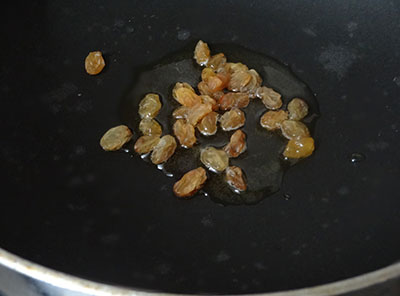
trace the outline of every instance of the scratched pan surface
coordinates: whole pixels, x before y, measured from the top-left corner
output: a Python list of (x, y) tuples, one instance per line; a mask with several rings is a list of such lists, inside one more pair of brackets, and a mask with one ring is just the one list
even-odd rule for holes
[[(0, 159), (1, 184), (0, 247), (51, 268), (88, 279), (135, 288), (174, 292), (248, 293), (277, 291), (311, 286), (348, 278), (384, 267), (400, 259), (399, 137), (400, 121), (400, 8), (397, 2), (385, 1), (210, 1), (181, 1), (82, 1), (71, 4), (61, 1), (34, 1), (3, 9), (0, 85), (1, 105), (1, 136)], [(317, 94), (321, 115), (315, 130), (318, 147), (316, 154), (289, 170), (280, 191), (254, 206), (221, 206), (204, 197), (185, 202), (176, 200), (169, 191), (174, 181), (139, 159), (123, 153), (108, 154), (102, 151), (97, 142), (105, 130), (121, 122), (119, 106), (133, 84), (135, 69), (152, 63), (195, 42), (200, 38), (215, 43), (232, 43), (272, 56), (287, 64)], [(83, 61), (88, 52), (96, 49), (105, 52), (107, 67), (101, 75), (92, 78), (84, 73)], [(348, 159), (352, 152), (364, 153), (366, 160), (353, 165)], [(286, 192), (292, 196), (288, 201), (283, 196)]]

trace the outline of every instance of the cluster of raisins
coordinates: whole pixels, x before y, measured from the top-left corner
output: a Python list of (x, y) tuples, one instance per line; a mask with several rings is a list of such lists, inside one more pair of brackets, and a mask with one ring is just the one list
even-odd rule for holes
[[(205, 67), (201, 74), (201, 80), (197, 86), (198, 94), (192, 86), (184, 82), (177, 82), (172, 91), (172, 96), (181, 105), (171, 113), (174, 119), (173, 130), (174, 135), (162, 135), (162, 127), (155, 119), (162, 106), (158, 95), (149, 93), (140, 102), (138, 112), (141, 118), (139, 129), (143, 135), (138, 138), (134, 146), (134, 150), (141, 155), (151, 153), (151, 161), (155, 164), (165, 163), (174, 153), (177, 146), (176, 137), (180, 146), (189, 149), (197, 143), (195, 128), (204, 136), (211, 136), (217, 132), (218, 126), (224, 131), (236, 130), (232, 135), (229, 142), (222, 148), (208, 146), (200, 152), (200, 161), (210, 170), (216, 173), (224, 173), (226, 182), (236, 192), (245, 191), (247, 187), (244, 173), (240, 167), (234, 166), (229, 166), (230, 158), (236, 158), (246, 150), (246, 135), (240, 128), (244, 126), (246, 120), (245, 115), (241, 108), (246, 108), (252, 99), (259, 98), (269, 111), (263, 114), (260, 120), (261, 126), (270, 131), (279, 130), (289, 141), (283, 154), (287, 158), (302, 158), (311, 155), (314, 149), (314, 142), (310, 135), (308, 127), (300, 121), (308, 114), (308, 107), (304, 100), (297, 98), (292, 99), (287, 106), (287, 111), (281, 109), (283, 102), (280, 94), (271, 88), (262, 85), (262, 79), (255, 69), (250, 69), (242, 63), (229, 63), (222, 52), (212, 56), (208, 45), (200, 40), (195, 47), (194, 58), (198, 64)], [(205, 168), (199, 167), (184, 174), (182, 178), (174, 184), (173, 190), (176, 196), (181, 197), (191, 196), (201, 189), (207, 179)], [(132, 133), (125, 125), (108, 130), (101, 140), (101, 146), (107, 151), (119, 149), (132, 138)]]

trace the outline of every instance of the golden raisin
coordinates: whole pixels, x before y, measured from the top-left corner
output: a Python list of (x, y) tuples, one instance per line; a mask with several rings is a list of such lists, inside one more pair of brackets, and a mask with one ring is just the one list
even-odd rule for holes
[(228, 63), (225, 65), (225, 69), (229, 71), (231, 74), (238, 71), (245, 71), (245, 72), (249, 70), (247, 66), (239, 62), (240, 63)]
[(239, 70), (234, 72), (231, 75), (231, 77), (227, 87), (230, 90), (235, 91), (239, 91), (247, 85), (251, 81), (252, 77), (252, 76), (248, 71)]
[(205, 116), (209, 113), (212, 112), (212, 105), (208, 103), (203, 104), (201, 103), (194, 106), (193, 106), (188, 109), (187, 118), (188, 123), (189, 123), (194, 126)]
[(281, 95), (277, 92), (270, 88), (264, 86), (259, 88), (258, 88), (256, 92), (256, 96), (260, 98), (265, 106), (266, 106), (266, 108), (274, 110), (278, 109), (282, 106), (282, 102)]
[(153, 149), (153, 151), (151, 155), (151, 160), (153, 164), (160, 164), (168, 160), (174, 153), (177, 146), (176, 141), (174, 137), (170, 135), (164, 135)]
[(185, 122), (186, 121), (182, 119), (178, 119), (173, 126), (173, 130), (175, 135), (182, 147), (187, 148), (191, 148), (196, 142), (195, 131), (194, 127), (190, 124)]
[(198, 168), (190, 171), (183, 175), (183, 177), (178, 181), (174, 184), (173, 189), (174, 194), (179, 197), (188, 197), (194, 195), (198, 190), (202, 188), (203, 185), (207, 179), (206, 171), (201, 167)]
[(134, 150), (139, 154), (145, 154), (151, 152), (156, 145), (157, 145), (160, 140), (160, 137), (157, 135), (145, 135), (138, 138), (134, 146)]
[(99, 51), (95, 51), (89, 53), (85, 60), (85, 68), (87, 73), (91, 75), (96, 75), (100, 73), (103, 69), (105, 66), (105, 62), (101, 52)]
[(300, 120), (307, 116), (308, 112), (308, 107), (307, 103), (303, 100), (299, 98), (295, 98), (291, 100), (288, 105), (289, 118), (293, 120)]
[(262, 127), (267, 129), (270, 130), (275, 130), (280, 128), (281, 124), (283, 121), (288, 119), (288, 112), (283, 110), (278, 110), (280, 111), (268, 111), (262, 115), (260, 119), (260, 123)]
[(218, 53), (218, 54), (211, 56), (207, 64), (207, 66), (213, 69), (218, 69), (224, 66), (225, 65), (227, 60), (224, 54), (222, 53)]
[(236, 129), (242, 127), (245, 123), (245, 116), (243, 112), (240, 109), (236, 108), (232, 108), (231, 110), (226, 112), (221, 116), (220, 121), (221, 128), (225, 131), (235, 130)]
[(208, 86), (206, 82), (202, 81), (200, 81), (197, 86), (198, 89), (200, 94), (203, 95), (207, 95), (212, 96), (212, 93)]
[(194, 57), (197, 63), (202, 66), (206, 65), (210, 57), (210, 50), (207, 44), (201, 40), (199, 40), (195, 48), (194, 55)]
[(162, 106), (159, 97), (159, 95), (153, 93), (149, 93), (140, 101), (139, 106), (139, 110), (138, 112), (141, 118), (145, 118), (146, 117), (150, 118), (154, 118), (159, 112)]
[(226, 168), (225, 178), (227, 183), (236, 191), (244, 191), (248, 188), (247, 187), (244, 175), (240, 167), (234, 166), (230, 166)]
[(127, 126), (123, 125), (119, 125), (108, 130), (102, 137), (100, 141), (100, 144), (102, 148), (106, 151), (114, 151), (118, 150), (126, 143), (130, 141), (132, 137), (132, 133), (131, 131)]
[(262, 81), (262, 80), (260, 76), (256, 70), (252, 69), (251, 69), (247, 72), (251, 75), (251, 79), (249, 83), (245, 86), (240, 89), (240, 91), (244, 92), (248, 92), (253, 99), (257, 90), (261, 85)]
[(185, 106), (190, 107), (197, 104), (201, 102), (201, 101), (200, 97), (196, 94), (194, 90), (189, 84), (177, 82), (174, 87), (172, 92), (174, 99), (178, 101), (181, 105)]
[(305, 138), (295, 139), (290, 139), (288, 143), (283, 154), (285, 157), (290, 158), (302, 158), (310, 156), (313, 153), (314, 149), (314, 142), (313, 138), (309, 137), (303, 137)]
[(162, 133), (162, 128), (160, 124), (154, 119), (148, 118), (144, 118), (140, 121), (139, 125), (139, 129), (143, 135), (156, 135), (160, 136)]
[(206, 167), (215, 172), (221, 172), (225, 170), (228, 166), (229, 164), (229, 158), (225, 151), (218, 149), (215, 148), (210, 146), (202, 150), (200, 155), (200, 159), (201, 161)]
[(229, 155), (227, 156), (235, 158), (237, 157), (246, 150), (247, 147), (246, 142), (246, 137), (245, 133), (240, 130), (237, 130), (236, 132), (231, 135), (230, 142), (224, 147), (224, 151)]
[(220, 109), (223, 110), (228, 110), (235, 107), (238, 108), (244, 108), (248, 106), (250, 100), (249, 99), (249, 95), (246, 93), (237, 93), (231, 92), (225, 94), (221, 97), (219, 101)]
[(283, 135), (288, 139), (293, 139), (300, 138), (309, 137), (310, 135), (309, 131), (306, 125), (301, 122), (292, 120), (286, 120), (281, 123), (281, 130)]
[(188, 114), (189, 107), (183, 106), (181, 106), (174, 110), (172, 114), (173, 118), (178, 119), (183, 119), (187, 117), (187, 112)]
[(201, 73), (201, 77), (203, 81), (205, 81), (210, 77), (216, 76), (216, 74), (213, 69), (212, 69), (208, 67), (207, 67), (203, 69)]
[(214, 112), (212, 112), (203, 117), (202, 119), (197, 126), (197, 128), (200, 132), (201, 133), (206, 136), (214, 135), (217, 131), (217, 127), (218, 113)]
[(201, 95), (201, 100), (203, 104), (208, 103), (212, 105), (212, 109), (213, 111), (217, 111), (219, 108), (219, 106), (216, 100), (213, 98), (207, 95)]

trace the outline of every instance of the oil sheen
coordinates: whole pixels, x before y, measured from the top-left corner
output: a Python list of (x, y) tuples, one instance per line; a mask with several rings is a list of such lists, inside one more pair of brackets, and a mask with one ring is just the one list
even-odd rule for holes
[[(230, 165), (240, 166), (246, 177), (248, 190), (239, 193), (235, 192), (224, 180), (224, 173), (215, 173), (208, 170), (208, 179), (202, 191), (214, 201), (223, 204), (253, 204), (278, 191), (280, 187), (284, 173), (289, 167), (295, 165), (298, 161), (283, 159), (282, 153), (288, 141), (281, 135), (280, 131), (272, 132), (261, 127), (259, 122), (261, 115), (267, 111), (259, 98), (251, 100), (248, 107), (241, 109), (245, 112), (246, 120), (245, 126), (241, 129), (246, 133), (247, 150), (238, 157), (230, 159)], [(201, 70), (204, 68), (196, 64), (193, 58), (193, 46), (192, 48), (168, 56), (154, 65), (138, 70), (131, 90), (121, 103), (121, 120), (134, 130), (134, 142), (140, 135), (138, 128), (140, 118), (138, 114), (138, 104), (143, 97), (150, 92), (159, 94), (163, 105), (156, 119), (162, 126), (164, 135), (169, 134), (173, 135), (172, 127), (174, 123), (172, 112), (180, 105), (172, 98), (172, 90), (176, 82), (187, 82), (195, 88), (201, 79)], [(314, 95), (307, 85), (294, 75), (288, 67), (271, 57), (234, 45), (211, 45), (212, 55), (223, 51), (229, 62), (241, 62), (254, 69), (259, 73), (263, 80), (263, 85), (273, 88), (281, 94), (285, 109), (291, 99), (297, 97), (301, 98), (309, 105), (309, 112), (306, 118), (302, 120), (308, 127), (312, 135), (319, 114), (318, 105)], [(197, 142), (193, 148), (189, 149), (178, 147), (174, 155), (162, 166), (162, 170), (167, 176), (179, 179), (184, 173), (203, 165), (200, 161), (200, 151), (208, 146), (221, 148), (227, 144), (231, 136), (235, 131), (224, 132), (219, 126), (217, 133), (212, 136), (204, 136), (196, 129)], [(311, 157), (300, 161), (312, 161)]]

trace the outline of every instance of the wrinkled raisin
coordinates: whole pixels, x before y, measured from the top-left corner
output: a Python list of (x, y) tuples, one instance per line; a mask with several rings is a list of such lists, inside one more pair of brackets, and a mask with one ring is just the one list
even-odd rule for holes
[(309, 137), (303, 137), (305, 138), (293, 139), (289, 140), (284, 152), (283, 155), (288, 158), (304, 158), (309, 156), (313, 153), (314, 149), (314, 142), (313, 138)]
[(96, 75), (100, 73), (103, 69), (105, 66), (105, 62), (103, 58), (102, 53), (99, 51), (95, 51), (89, 53), (85, 60), (85, 68), (87, 73), (91, 75)]
[(246, 150), (247, 147), (246, 142), (246, 137), (245, 133), (240, 130), (237, 130), (236, 132), (231, 135), (230, 142), (224, 147), (224, 151), (229, 155), (227, 156), (235, 158), (237, 157)]
[(102, 148), (106, 151), (114, 151), (118, 150), (126, 143), (130, 141), (132, 137), (132, 133), (131, 131), (127, 126), (123, 125), (119, 125), (108, 130), (102, 137), (100, 141), (100, 144)]
[(200, 159), (201, 161), (206, 167), (215, 172), (220, 172), (224, 171), (229, 164), (229, 158), (225, 151), (218, 149), (215, 148), (210, 146), (202, 150), (200, 155)]
[(203, 185), (207, 179), (206, 171), (201, 167), (198, 168), (190, 171), (183, 175), (183, 177), (178, 181), (174, 184), (173, 189), (174, 194), (179, 197), (188, 197), (194, 195)]
[(157, 135), (145, 135), (138, 138), (134, 146), (134, 150), (139, 154), (145, 154), (151, 152), (156, 145), (157, 145), (160, 140), (160, 137)]
[(185, 122), (186, 121), (182, 119), (178, 119), (173, 126), (173, 130), (175, 135), (182, 147), (187, 148), (191, 148), (196, 142), (195, 131), (194, 127), (190, 124)]
[(247, 66), (239, 62), (240, 63), (226, 63), (225, 68), (228, 71), (232, 74), (233, 73), (239, 71), (245, 71), (245, 72), (249, 70)]
[(281, 95), (277, 92), (270, 88), (264, 86), (259, 88), (258, 88), (256, 92), (256, 96), (260, 98), (265, 106), (266, 106), (266, 108), (274, 110), (278, 109), (282, 106), (282, 102)]
[(145, 118), (146, 117), (150, 118), (154, 118), (159, 112), (162, 106), (158, 95), (153, 93), (149, 93), (140, 101), (139, 106), (139, 110), (138, 112), (141, 118)]
[(288, 119), (288, 112), (283, 110), (278, 110), (280, 111), (268, 111), (261, 116), (260, 121), (261, 126), (269, 130), (273, 130), (280, 129), (281, 125), (283, 121)]
[(163, 163), (164, 162), (168, 160), (174, 153), (177, 146), (176, 141), (174, 137), (170, 135), (164, 135), (160, 140), (157, 145), (153, 148), (153, 151), (151, 155), (151, 159), (152, 163), (157, 164)]
[(162, 133), (162, 128), (160, 124), (154, 119), (148, 118), (144, 118), (140, 121), (139, 125), (139, 129), (143, 135), (156, 135), (160, 136)]
[(214, 135), (217, 131), (217, 127), (218, 113), (214, 112), (212, 112), (203, 117), (202, 119), (197, 126), (197, 128), (200, 132), (202, 134), (206, 136)]
[(281, 123), (281, 130), (283, 135), (288, 139), (294, 139), (298, 138), (309, 137), (310, 135), (309, 131), (306, 125), (301, 122), (292, 120), (286, 120)]
[(194, 57), (197, 63), (202, 66), (206, 65), (210, 57), (210, 50), (207, 44), (201, 40), (199, 40), (195, 48), (194, 55)]
[(255, 94), (258, 88), (261, 86), (262, 80), (260, 76), (256, 70), (252, 69), (251, 69), (247, 72), (251, 75), (251, 79), (249, 83), (240, 89), (240, 91), (249, 93), (250, 97), (254, 98), (256, 96)]
[(308, 112), (308, 107), (307, 103), (303, 100), (298, 98), (295, 98), (291, 100), (288, 105), (289, 118), (293, 120), (300, 120), (307, 116)]
[(201, 102), (201, 101), (200, 97), (196, 94), (194, 90), (190, 85), (186, 83), (181, 83), (179, 82), (175, 84), (175, 85), (172, 92), (174, 99), (178, 101), (181, 105), (185, 106), (190, 107), (197, 104)]
[(225, 131), (235, 130), (236, 129), (242, 127), (245, 123), (245, 116), (243, 112), (239, 109), (235, 108), (230, 109), (232, 110), (226, 112), (221, 116), (220, 121), (221, 128)]
[(248, 106), (250, 100), (249, 99), (249, 95), (246, 93), (235, 93), (231, 92), (225, 94), (221, 97), (219, 101), (221, 111), (222, 110), (228, 110), (235, 107), (238, 108), (244, 108)]
[(207, 66), (213, 69), (218, 69), (224, 66), (225, 65), (227, 60), (224, 54), (222, 53), (218, 53), (218, 54), (211, 56), (207, 64)]
[(208, 103), (203, 104), (201, 103), (199, 104), (198, 104), (189, 108), (188, 110), (187, 117), (187, 121), (194, 126), (205, 116), (209, 113), (212, 112), (212, 105)]
[(181, 106), (174, 110), (172, 116), (176, 119), (182, 119), (186, 118), (188, 113), (189, 107), (183, 106)]
[(226, 168), (225, 176), (226, 182), (236, 191), (244, 191), (248, 188), (247, 187), (244, 175), (240, 167), (234, 166), (230, 166)]
[(234, 91), (239, 91), (247, 85), (251, 81), (252, 77), (250, 73), (247, 71), (239, 70), (232, 73), (231, 76), (230, 80), (228, 84), (228, 89)]
[(201, 95), (201, 100), (203, 104), (208, 103), (212, 105), (212, 109), (213, 111), (217, 111), (219, 108), (219, 106), (216, 100), (213, 98), (207, 95)]
[(201, 77), (203, 81), (205, 81), (210, 77), (216, 76), (216, 74), (213, 69), (212, 69), (208, 67), (207, 67), (203, 69), (201, 73)]

